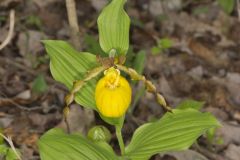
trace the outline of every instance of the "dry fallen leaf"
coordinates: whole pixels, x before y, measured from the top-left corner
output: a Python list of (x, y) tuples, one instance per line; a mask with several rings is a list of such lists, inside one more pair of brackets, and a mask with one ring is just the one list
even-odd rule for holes
[(189, 42), (189, 48), (192, 50), (193, 54), (204, 60), (209, 63), (209, 64), (214, 66), (217, 67), (223, 66), (223, 67), (227, 66), (227, 65), (226, 61), (224, 61), (220, 59), (217, 58), (215, 53), (208, 48), (204, 46), (204, 45), (199, 42), (198, 42), (195, 40), (191, 39)]
[(234, 144), (230, 144), (225, 152), (225, 156), (230, 160), (239, 160), (240, 156), (240, 146), (238, 146)]
[[(75, 132), (86, 134), (87, 132), (94, 122), (95, 119), (94, 116), (93, 110), (84, 108), (81, 108), (79, 105), (73, 104), (70, 109), (69, 116), (68, 114), (67, 120), (69, 124), (70, 131), (77, 133)], [(61, 123), (56, 126), (62, 128), (64, 128), (62, 129), (67, 130), (66, 124), (63, 119)]]
[(41, 40), (46, 39), (46, 35), (44, 33), (37, 31), (29, 30), (26, 32), (22, 32), (20, 33), (18, 38), (17, 45), (19, 49), (20, 52), (19, 52), (21, 56), (25, 56), (29, 54), (33, 54), (33, 55), (43, 50), (43, 45), (41, 44)]
[(232, 124), (224, 122), (223, 122), (221, 127), (217, 130), (216, 135), (218, 137), (222, 137), (223, 141), (223, 145), (226, 146), (232, 143), (240, 144), (240, 125), (238, 124), (234, 125), (236, 124)]
[(203, 155), (193, 150), (188, 150), (184, 151), (176, 152), (167, 153), (167, 155), (170, 155), (174, 157), (178, 160), (208, 160), (208, 158), (207, 158)]

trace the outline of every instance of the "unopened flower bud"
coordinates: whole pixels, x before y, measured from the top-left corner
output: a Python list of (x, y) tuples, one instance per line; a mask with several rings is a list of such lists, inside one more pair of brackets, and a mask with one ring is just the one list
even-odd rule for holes
[(111, 134), (109, 130), (105, 127), (103, 126), (94, 126), (94, 127), (90, 129), (87, 135), (88, 138), (94, 141), (102, 141), (109, 142), (111, 138)]

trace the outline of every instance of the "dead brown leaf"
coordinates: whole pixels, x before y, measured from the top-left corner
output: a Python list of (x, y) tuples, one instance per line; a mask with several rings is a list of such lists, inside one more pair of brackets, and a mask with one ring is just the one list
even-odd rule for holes
[(239, 160), (240, 156), (240, 146), (238, 146), (234, 144), (230, 144), (225, 152), (225, 156), (230, 160)]
[[(87, 132), (94, 122), (94, 117), (93, 110), (84, 108), (82, 108), (78, 105), (73, 104), (70, 109), (69, 116), (68, 114), (67, 120), (69, 124), (70, 133), (71, 132), (75, 132), (86, 134)], [(67, 126), (63, 119), (61, 123), (56, 126), (62, 128), (66, 131), (67, 131)]]
[(219, 128), (216, 133), (216, 136), (219, 137), (223, 138), (223, 145), (226, 146), (232, 143), (240, 144), (240, 125), (227, 123), (222, 123), (222, 127)]
[(189, 45), (188, 45), (191, 50), (192, 50), (193, 54), (197, 56), (205, 61), (209, 64), (216, 67), (226, 67), (227, 65), (226, 61), (224, 61), (220, 59), (217, 58), (215, 53), (213, 51), (206, 47), (202, 44), (201, 43), (196, 41), (196, 40), (191, 39), (189, 42)]

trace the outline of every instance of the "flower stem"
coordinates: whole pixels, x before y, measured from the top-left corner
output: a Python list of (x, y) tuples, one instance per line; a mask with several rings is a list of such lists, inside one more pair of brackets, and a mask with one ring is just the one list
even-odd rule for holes
[(120, 148), (121, 152), (121, 155), (124, 155), (125, 153), (125, 149), (124, 142), (122, 137), (121, 128), (120, 126), (116, 126), (116, 134)]

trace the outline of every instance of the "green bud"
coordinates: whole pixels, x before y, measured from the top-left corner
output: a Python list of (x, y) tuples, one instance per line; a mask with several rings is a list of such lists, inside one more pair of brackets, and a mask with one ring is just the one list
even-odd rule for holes
[(102, 141), (109, 142), (111, 138), (111, 134), (109, 130), (106, 127), (102, 126), (98, 125), (100, 126), (95, 126), (89, 130), (88, 134), (87, 135), (88, 138), (94, 141)]

